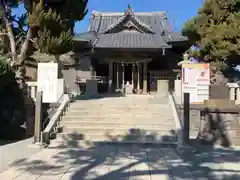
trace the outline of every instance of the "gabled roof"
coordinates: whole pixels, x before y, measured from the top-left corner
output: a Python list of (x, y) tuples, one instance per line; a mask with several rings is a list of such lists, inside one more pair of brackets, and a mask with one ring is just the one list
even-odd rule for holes
[[(165, 12), (134, 12), (134, 17), (139, 20), (142, 24), (146, 25), (154, 32), (160, 34), (164, 31), (165, 32), (171, 32), (174, 30), (173, 29), (169, 23), (167, 18)], [(113, 13), (105, 12), (100, 12), (94, 11), (93, 10), (92, 15), (90, 22), (89, 31), (95, 31), (99, 33), (104, 33), (111, 25), (116, 24), (124, 17), (125, 13), (121, 13), (117, 12)]]
[(154, 31), (147, 25), (137, 18), (134, 14), (132, 10), (129, 5), (128, 10), (126, 10), (124, 15), (120, 18), (119, 18), (117, 22), (112, 24), (108, 27), (104, 33), (116, 33), (125, 29), (126, 28), (134, 28), (134, 29), (143, 33), (154, 33)]
[(161, 36), (156, 36), (153, 34), (145, 34), (138, 32), (132, 33), (134, 32), (128, 31), (123, 31), (119, 33), (103, 34), (98, 39), (95, 43), (94, 46), (98, 47), (99, 48), (110, 48), (108, 47), (115, 48), (127, 48), (131, 49), (138, 48), (154, 49), (163, 48), (171, 48), (171, 46), (166, 43), (165, 39)]
[[(173, 32), (173, 29), (168, 20), (165, 12), (134, 12), (129, 5), (126, 11), (122, 13), (116, 12), (101, 12), (93, 11), (88, 31), (92, 35), (83, 35), (86, 37), (95, 37), (95, 41), (90, 38), (84, 38), (90, 40), (93, 46), (97, 48), (139, 48), (169, 48), (172, 42), (187, 41), (188, 39), (179, 33)], [(75, 40), (82, 39), (80, 38), (75, 38)]]

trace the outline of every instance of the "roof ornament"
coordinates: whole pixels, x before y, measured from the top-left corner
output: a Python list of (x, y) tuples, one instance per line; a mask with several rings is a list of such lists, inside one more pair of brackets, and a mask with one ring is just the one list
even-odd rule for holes
[(131, 4), (128, 4), (128, 8), (125, 10), (125, 14), (130, 13), (132, 13), (132, 9), (130, 5)]

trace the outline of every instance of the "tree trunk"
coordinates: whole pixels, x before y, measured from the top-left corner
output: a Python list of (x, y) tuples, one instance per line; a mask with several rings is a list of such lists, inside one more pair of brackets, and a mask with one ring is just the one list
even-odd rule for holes
[(4, 18), (7, 30), (7, 34), (9, 38), (11, 51), (13, 65), (17, 63), (17, 59), (16, 44), (15, 39), (12, 29), (11, 25), (7, 18)]
[(30, 38), (31, 40), (32, 38), (32, 30), (30, 26), (29, 29), (28, 29), (26, 37), (24, 42), (21, 47), (20, 55), (18, 57), (18, 64), (21, 65), (25, 59), (26, 57), (29, 45)]

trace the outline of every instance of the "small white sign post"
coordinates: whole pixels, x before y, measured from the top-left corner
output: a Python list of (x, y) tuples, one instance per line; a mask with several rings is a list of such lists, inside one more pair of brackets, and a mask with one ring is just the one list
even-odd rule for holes
[(58, 64), (56, 63), (38, 63), (37, 83), (37, 90), (42, 92), (42, 102), (45, 103), (53, 103), (57, 102), (59, 97), (58, 92)]

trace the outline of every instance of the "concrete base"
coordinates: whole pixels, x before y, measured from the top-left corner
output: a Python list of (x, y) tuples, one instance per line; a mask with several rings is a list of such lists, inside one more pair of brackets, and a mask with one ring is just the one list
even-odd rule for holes
[(132, 84), (128, 84), (125, 86), (126, 90), (126, 94), (133, 94), (133, 85)]
[(28, 147), (33, 148), (41, 148), (39, 149), (44, 148), (45, 148), (49, 145), (45, 144), (38, 142), (39, 143), (35, 143), (28, 145)]
[(86, 83), (86, 93), (85, 94), (89, 96), (99, 95), (98, 94), (98, 81), (96, 80), (87, 80)]
[(167, 80), (157, 80), (157, 96), (167, 97), (169, 92), (169, 81)]
[(182, 95), (182, 81), (180, 80), (175, 80), (174, 83), (174, 90), (175, 88), (174, 92), (175, 90), (175, 95), (179, 97), (183, 96)]

